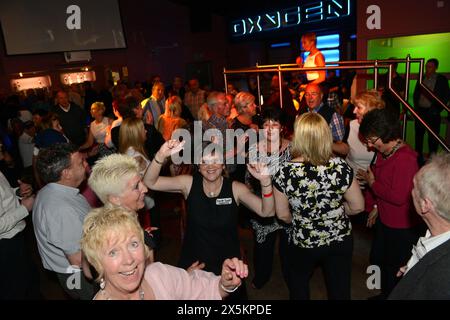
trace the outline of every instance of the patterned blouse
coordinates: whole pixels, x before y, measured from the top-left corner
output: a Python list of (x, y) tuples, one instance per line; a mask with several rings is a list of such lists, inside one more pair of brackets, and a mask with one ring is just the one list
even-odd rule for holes
[[(250, 146), (248, 155), (250, 163), (255, 162), (261, 162), (267, 164), (269, 171), (272, 176), (279, 170), (280, 166), (291, 159), (290, 148), (291, 150), (291, 145), (290, 141), (287, 147), (279, 153), (267, 154), (259, 152), (257, 144)], [(268, 217), (264, 218), (259, 216), (256, 216), (249, 220), (256, 234), (256, 241), (259, 243), (264, 243), (266, 239), (267, 235), (280, 229), (284, 229), (290, 235), (291, 224), (288, 225), (278, 220), (274, 217)], [(245, 178), (246, 184), (249, 187), (257, 194), (261, 194), (261, 189), (259, 181), (252, 176), (247, 169)]]
[(274, 177), (274, 186), (286, 195), (289, 201), (293, 218), (292, 240), (295, 245), (304, 248), (313, 248), (328, 245), (334, 241), (343, 241), (351, 232), (351, 224), (349, 218), (344, 214), (343, 195), (352, 183), (353, 175), (351, 167), (341, 158), (331, 158), (327, 165), (314, 166), (308, 163), (296, 162), (285, 162)]

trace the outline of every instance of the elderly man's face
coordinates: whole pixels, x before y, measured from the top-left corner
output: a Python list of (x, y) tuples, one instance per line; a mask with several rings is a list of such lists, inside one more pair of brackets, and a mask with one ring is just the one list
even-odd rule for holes
[(137, 211), (142, 208), (143, 208), (145, 204), (144, 200), (145, 194), (148, 190), (146, 186), (143, 183), (140, 175), (136, 175), (128, 180), (125, 185), (125, 189), (120, 196), (117, 197), (117, 201), (116, 205), (119, 205), (123, 207), (132, 211)]
[(71, 180), (73, 182), (73, 186), (74, 186), (78, 187), (84, 180), (86, 176), (86, 173), (87, 163), (84, 156), (80, 152), (76, 152), (71, 155), (71, 163), (70, 168), (66, 169), (68, 172), (68, 176)]
[(436, 67), (434, 63), (432, 62), (427, 62), (425, 66), (425, 70), (426, 76), (430, 76), (435, 73), (436, 73)]
[(152, 91), (152, 96), (158, 100), (158, 101), (161, 100), (164, 96), (164, 87), (162, 86), (156, 86)]
[(189, 83), (189, 88), (191, 92), (196, 93), (199, 89), (199, 82), (196, 80), (189, 80), (188, 85)]
[(56, 97), (57, 99), (57, 103), (62, 106), (67, 108), (70, 104), (69, 102), (68, 95), (64, 92), (58, 92)]
[(305, 96), (307, 104), (310, 110), (312, 110), (317, 107), (321, 104), (323, 95), (319, 87), (315, 86), (311, 85), (313, 86), (307, 86), (305, 90)]
[(103, 277), (105, 281), (104, 293), (107, 299), (123, 299), (122, 297), (128, 295), (139, 295), (138, 290), (140, 289), (145, 269), (145, 254), (144, 245), (141, 241), (139, 235), (134, 231), (124, 232), (127, 230), (115, 230), (108, 233), (105, 237), (107, 240), (105, 245), (100, 254), (100, 263), (104, 269), (104, 273)]

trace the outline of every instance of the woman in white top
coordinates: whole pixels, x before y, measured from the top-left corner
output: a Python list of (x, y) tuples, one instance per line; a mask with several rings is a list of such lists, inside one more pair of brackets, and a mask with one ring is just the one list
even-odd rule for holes
[[(134, 158), (138, 162), (139, 166), (139, 171), (142, 177), (145, 173), (150, 163), (149, 159), (145, 150), (144, 145), (147, 137), (146, 132), (143, 121), (137, 118), (126, 118), (122, 123), (120, 127), (119, 136), (119, 152), (125, 154)], [(154, 201), (150, 196), (146, 195), (144, 200), (146, 209), (151, 209), (154, 205)]]
[(91, 123), (89, 132), (88, 137), (86, 141), (79, 149), (86, 149), (92, 147), (95, 142), (98, 146), (98, 155), (101, 157), (112, 153), (109, 149), (104, 143), (106, 135), (112, 122), (111, 118), (104, 117), (105, 107), (103, 102), (94, 102), (91, 107), (91, 114), (94, 119)]
[[(302, 46), (304, 51), (309, 52), (309, 54), (303, 63), (301, 56), (297, 57), (296, 62), (300, 67), (325, 67), (325, 59), (322, 53), (317, 49), (316, 45), (317, 43), (316, 34), (311, 32), (303, 35), (301, 39)], [(308, 83), (318, 84), (326, 80), (326, 74), (325, 70), (314, 72), (308, 71), (306, 72)]]
[[(353, 174), (357, 177), (358, 170), (362, 170), (366, 172), (375, 154), (373, 150), (369, 150), (367, 144), (362, 141), (359, 132), (360, 123), (366, 113), (374, 109), (381, 109), (385, 107), (385, 103), (381, 98), (381, 97), (376, 90), (370, 90), (359, 93), (355, 96), (354, 103), (355, 108), (353, 112), (356, 116), (356, 119), (350, 122), (350, 127), (346, 145), (348, 149), (346, 161), (353, 170)], [(368, 217), (367, 226), (370, 227), (374, 224), (377, 214), (377, 210), (376, 208), (370, 212)], [(361, 189), (365, 189), (365, 181), (359, 181)]]

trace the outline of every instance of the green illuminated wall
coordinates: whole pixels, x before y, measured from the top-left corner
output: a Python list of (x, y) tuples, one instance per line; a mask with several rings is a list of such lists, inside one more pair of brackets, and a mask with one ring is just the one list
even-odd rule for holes
[[(400, 58), (406, 58), (407, 54), (410, 54), (411, 58), (424, 58), (425, 61), (431, 58), (437, 58), (439, 61), (438, 73), (450, 73), (450, 33), (433, 34), (399, 37), (368, 40), (368, 52), (367, 57), (369, 60), (382, 59), (387, 59), (391, 57)], [(407, 140), (410, 145), (414, 146), (414, 121), (408, 121), (407, 132)], [(409, 84), (409, 95), (408, 102), (413, 106), (413, 93), (417, 80), (411, 80)], [(411, 73), (418, 73), (419, 69), (419, 64), (415, 63), (411, 65)], [(398, 66), (398, 73), (405, 74), (405, 64), (401, 62)], [(441, 136), (445, 137), (446, 126), (442, 123), (441, 128)], [(428, 149), (427, 138), (425, 138), (424, 145), (425, 153)], [(373, 81), (368, 81), (368, 88), (373, 88)], [(446, 116), (447, 112), (443, 110), (442, 117)]]

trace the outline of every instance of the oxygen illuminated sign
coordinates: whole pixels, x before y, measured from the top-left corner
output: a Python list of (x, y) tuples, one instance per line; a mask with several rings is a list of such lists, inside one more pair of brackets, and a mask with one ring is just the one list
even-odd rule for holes
[(323, 0), (300, 5), (296, 7), (291, 8), (237, 20), (231, 21), (231, 36), (238, 37), (250, 35), (258, 33), (296, 26), (316, 22), (340, 19), (351, 15), (351, 0)]

